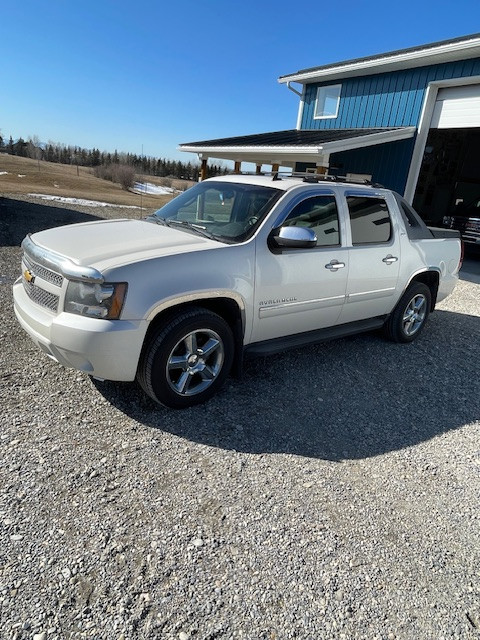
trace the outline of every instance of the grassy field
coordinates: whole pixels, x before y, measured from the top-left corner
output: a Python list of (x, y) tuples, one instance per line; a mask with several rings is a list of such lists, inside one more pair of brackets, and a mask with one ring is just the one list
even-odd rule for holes
[[(95, 177), (91, 168), (66, 165), (41, 161), (4, 154), (0, 154), (0, 194), (20, 194), (37, 193), (76, 198), (82, 198), (121, 205), (134, 205), (149, 208), (158, 208), (171, 199), (171, 195), (141, 195), (122, 190), (120, 185)], [(168, 180), (169, 186), (183, 190), (194, 183), (180, 180)], [(163, 184), (162, 178), (148, 176), (144, 177), (140, 176), (139, 181), (150, 182), (159, 185)]]

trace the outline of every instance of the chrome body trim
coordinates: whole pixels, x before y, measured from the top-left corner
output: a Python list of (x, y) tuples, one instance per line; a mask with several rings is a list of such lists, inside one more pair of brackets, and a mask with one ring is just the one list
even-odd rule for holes
[(396, 291), (396, 287), (387, 287), (389, 288), (378, 289), (367, 291), (347, 294), (347, 301), (351, 298), (357, 298), (363, 296), (367, 296), (372, 298), (381, 297), (392, 295)]
[(271, 317), (304, 311), (342, 305), (345, 300), (345, 295), (342, 295), (325, 298), (315, 299), (297, 302), (298, 301), (288, 302), (267, 306), (261, 306), (259, 309), (259, 318)]
[(104, 283), (104, 276), (97, 270), (91, 267), (81, 266), (66, 257), (38, 246), (32, 239), (30, 233), (22, 242), (21, 246), (27, 256), (46, 268), (60, 274), (67, 279), (95, 283)]
[(211, 300), (223, 298), (228, 299), (236, 303), (239, 308), (243, 331), (245, 331), (246, 321), (246, 306), (243, 297), (237, 293), (231, 290), (222, 290), (218, 289), (213, 291), (198, 291), (194, 293), (177, 296), (162, 300), (162, 302), (151, 309), (145, 318), (149, 324), (157, 315), (168, 309), (182, 304), (193, 303), (200, 303), (205, 300)]
[(46, 267), (30, 259), (30, 255), (25, 253), (24, 252), (23, 259), (23, 263), (25, 267), (33, 276), (37, 276), (46, 281), (49, 282), (59, 288), (61, 288), (63, 283), (63, 277), (61, 274), (46, 268)]
[(57, 313), (59, 302), (59, 296), (36, 285), (32, 282), (30, 282), (22, 278), (23, 287), (25, 292), (32, 301), (54, 313)]
[(420, 269), (415, 271), (410, 277), (408, 281), (404, 287), (401, 293), (402, 296), (405, 291), (406, 291), (411, 284), (415, 277), (423, 273), (434, 272), (438, 273), (440, 279), (442, 275), (442, 272), (440, 268), (435, 266), (428, 266), (430, 267), (422, 268)]

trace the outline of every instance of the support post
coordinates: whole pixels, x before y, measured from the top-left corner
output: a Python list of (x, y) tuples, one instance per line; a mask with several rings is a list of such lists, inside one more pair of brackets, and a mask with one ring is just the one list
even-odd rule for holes
[(240, 174), (241, 172), (241, 161), (235, 161), (234, 166), (234, 173), (236, 174)]
[(202, 158), (201, 163), (201, 165), (199, 177), (199, 181), (204, 181), (207, 177), (207, 166), (208, 158)]
[(260, 164), (256, 164), (256, 175), (261, 175), (261, 171), (262, 165)]

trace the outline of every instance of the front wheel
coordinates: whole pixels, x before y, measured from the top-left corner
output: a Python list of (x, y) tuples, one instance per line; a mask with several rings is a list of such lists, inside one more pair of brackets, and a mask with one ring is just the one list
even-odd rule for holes
[(207, 310), (195, 308), (180, 314), (151, 336), (140, 361), (137, 378), (144, 391), (155, 400), (171, 408), (184, 408), (204, 402), (215, 394), (223, 384), (231, 369), (234, 353), (234, 340), (230, 327), (220, 316)]
[(411, 285), (403, 295), (384, 326), (386, 336), (390, 339), (396, 342), (408, 343), (416, 339), (424, 327), (430, 311), (431, 305), (431, 291), (424, 283), (416, 282)]

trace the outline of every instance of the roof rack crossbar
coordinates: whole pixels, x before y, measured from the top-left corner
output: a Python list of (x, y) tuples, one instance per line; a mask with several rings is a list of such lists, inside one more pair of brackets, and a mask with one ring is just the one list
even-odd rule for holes
[(281, 171), (261, 172), (259, 173), (251, 171), (243, 171), (239, 173), (237, 171), (234, 175), (257, 176), (271, 176), (273, 181), (281, 180), (283, 178), (302, 178), (303, 182), (315, 184), (321, 182), (331, 182), (350, 183), (371, 186), (375, 188), (384, 188), (384, 185), (362, 178), (358, 178), (329, 174), (318, 174), (310, 172)]

